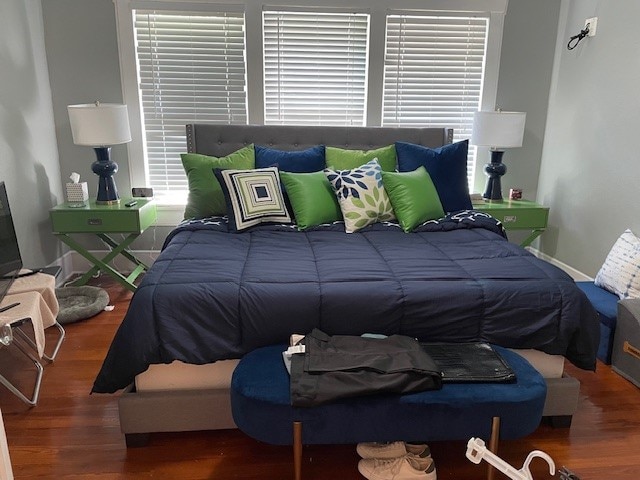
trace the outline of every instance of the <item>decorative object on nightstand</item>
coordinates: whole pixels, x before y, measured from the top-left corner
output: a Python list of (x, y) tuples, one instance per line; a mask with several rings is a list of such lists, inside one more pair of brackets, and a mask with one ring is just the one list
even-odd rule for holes
[[(148, 270), (148, 266), (130, 252), (128, 248), (134, 240), (156, 221), (157, 217), (156, 207), (153, 200), (138, 198), (134, 200), (128, 198), (121, 204), (105, 205), (92, 201), (82, 208), (71, 208), (66, 204), (59, 205), (50, 210), (53, 232), (58, 238), (84, 257), (94, 266), (71, 285), (78, 286), (85, 285), (92, 276), (101, 271), (110, 275), (120, 284), (131, 291), (135, 291), (137, 287), (134, 282), (138, 276)], [(100, 260), (71, 236), (72, 234), (88, 233), (96, 235), (111, 251)], [(126, 276), (109, 264), (120, 254), (134, 264), (134, 270)], [(123, 234), (124, 238), (118, 242), (111, 234), (116, 233)]]
[(502, 157), (506, 148), (522, 147), (526, 114), (522, 112), (506, 112), (500, 110), (493, 112), (478, 111), (474, 113), (473, 131), (470, 143), (479, 146), (487, 146), (491, 148), (491, 161), (483, 167), (488, 178), (483, 198), (494, 201), (502, 201), (501, 178), (507, 171), (506, 165), (502, 164)]
[(74, 144), (94, 147), (97, 159), (92, 165), (92, 171), (100, 177), (96, 204), (119, 204), (119, 197), (113, 176), (118, 170), (118, 164), (111, 160), (111, 145), (123, 144), (131, 141), (127, 109), (126, 105), (103, 103), (97, 101), (93, 104), (68, 105), (68, 111)]
[(88, 191), (87, 182), (79, 182), (80, 176), (78, 173), (74, 172), (70, 176), (71, 182), (66, 184), (66, 195), (67, 201), (71, 207), (80, 207), (85, 205), (85, 203), (88, 199)]

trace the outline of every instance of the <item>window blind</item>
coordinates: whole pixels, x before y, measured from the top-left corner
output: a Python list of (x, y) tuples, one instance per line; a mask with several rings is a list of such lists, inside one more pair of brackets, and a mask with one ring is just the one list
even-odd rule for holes
[[(479, 109), (482, 92), (488, 24), (488, 18), (457, 16), (430, 16), (388, 15), (387, 19), (383, 99), (383, 126), (453, 127), (455, 142), (470, 137), (472, 132), (473, 112)], [(467, 168), (469, 184), (473, 185), (476, 148), (470, 146)]]
[(367, 60), (369, 15), (356, 13), (319, 13), (295, 11), (264, 11), (263, 16), (264, 92), (265, 124), (330, 125), (364, 125), (365, 119)]
[(247, 123), (244, 13), (202, 13), (137, 10), (133, 13), (136, 45), (136, 58), (139, 77), (139, 89), (144, 127), (146, 158), (149, 184), (159, 196), (184, 196), (188, 188), (180, 156), (186, 149), (185, 124), (196, 122), (219, 123)]

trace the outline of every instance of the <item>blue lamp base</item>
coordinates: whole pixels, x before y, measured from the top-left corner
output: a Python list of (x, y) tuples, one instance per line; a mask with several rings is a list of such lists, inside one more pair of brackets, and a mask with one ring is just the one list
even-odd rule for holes
[(507, 172), (507, 167), (502, 162), (502, 157), (505, 151), (499, 151), (493, 150), (491, 153), (491, 162), (485, 165), (484, 170), (488, 178), (485, 191), (483, 195), (484, 199), (498, 202), (503, 200), (501, 189), (501, 177)]
[(99, 183), (96, 203), (105, 205), (118, 204), (120, 201), (118, 194), (117, 189), (113, 175), (118, 171), (118, 167), (117, 163), (111, 160), (111, 147), (95, 147), (94, 150), (96, 154), (97, 160), (92, 163), (92, 171), (99, 176)]

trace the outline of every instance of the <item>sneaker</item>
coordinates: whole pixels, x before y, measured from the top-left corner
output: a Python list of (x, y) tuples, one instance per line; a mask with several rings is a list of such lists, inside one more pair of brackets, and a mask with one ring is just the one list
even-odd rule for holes
[(389, 459), (398, 458), (410, 454), (424, 458), (430, 458), (431, 454), (428, 445), (424, 444), (414, 444), (399, 441), (388, 443), (358, 443), (356, 450), (360, 457), (364, 459), (370, 458), (385, 459)]
[(377, 459), (373, 458), (361, 459), (358, 464), (358, 470), (367, 480), (437, 480), (437, 476), (433, 460), (429, 458), (425, 459), (409, 455), (403, 457), (392, 459)]
[(406, 443), (405, 446), (407, 453), (424, 458), (431, 458), (431, 454), (429, 446), (425, 444), (410, 443)]

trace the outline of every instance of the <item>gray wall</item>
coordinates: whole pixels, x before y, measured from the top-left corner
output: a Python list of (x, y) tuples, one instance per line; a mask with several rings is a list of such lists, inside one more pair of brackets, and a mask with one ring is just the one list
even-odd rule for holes
[[(83, 181), (87, 181), (90, 197), (96, 196), (99, 178), (91, 171), (91, 165), (96, 159), (93, 149), (85, 146), (78, 146), (73, 143), (66, 105), (93, 102), (97, 100), (107, 103), (123, 103), (123, 98), (121, 85), (114, 4), (112, 0), (41, 0), (44, 20), (44, 34), (51, 86), (62, 183), (66, 182), (72, 172), (79, 173)], [(112, 146), (112, 159), (118, 163), (119, 169), (115, 177), (118, 190), (121, 197), (131, 196), (131, 189), (126, 145)], [(170, 228), (153, 228), (144, 233), (133, 245), (134, 249), (144, 249), (159, 248)], [(80, 240), (86, 247), (105, 250), (104, 246), (94, 237), (81, 236)]]
[(51, 264), (61, 253), (60, 243), (51, 234), (48, 212), (50, 208), (63, 200), (48, 73), (43, 34), (43, 20), (40, 0), (4, 0), (0, 5), (0, 179), (5, 181), (24, 264), (30, 268)]
[[(44, 33), (53, 101), (53, 105), (60, 158), (60, 167), (64, 182), (73, 171), (81, 174), (81, 179), (88, 182), (90, 196), (95, 197), (99, 178), (91, 171), (91, 163), (97, 159), (92, 148), (73, 144), (66, 105), (100, 101), (106, 103), (123, 103), (121, 87), (114, 4), (111, 0), (43, 0)], [(112, 148), (112, 157), (119, 165), (119, 171), (116, 175), (117, 185), (123, 195), (130, 190), (126, 145), (119, 145)]]
[[(640, 68), (640, 40), (635, 34), (635, 19), (640, 17), (640, 3), (634, 1), (562, 0), (560, 31), (555, 45), (559, 0), (511, 0), (505, 21), (497, 105), (507, 109), (522, 110), (528, 113), (524, 147), (508, 151), (504, 159), (510, 169), (504, 179), (504, 190), (516, 186), (551, 207), (550, 230), (540, 238), (540, 250), (588, 274), (594, 275), (618, 235), (628, 226), (640, 233), (640, 220), (634, 209), (640, 174), (635, 137), (638, 127)], [(78, 171), (94, 192), (98, 181), (89, 169), (94, 156), (90, 148), (73, 145), (65, 105), (96, 100), (122, 102), (116, 39), (114, 6), (111, 0), (44, 0), (4, 0), (0, 5), (0, 171), (0, 175), (8, 184), (23, 254), (32, 265), (52, 262), (62, 249), (49, 234), (48, 209), (63, 200), (62, 187), (71, 171)], [(586, 17), (599, 16), (598, 36), (583, 41), (577, 49), (566, 51), (567, 39), (582, 28)], [(125, 146), (114, 147), (113, 156), (120, 165), (117, 181), (122, 195), (130, 190)], [(149, 234), (136, 244), (136, 248), (149, 248), (154, 242)], [(160, 243), (167, 229), (158, 229), (156, 243)], [(552, 79), (550, 64), (555, 48), (556, 58)]]
[[(640, 181), (640, 164), (636, 142), (640, 125), (640, 38), (637, 33), (637, 20), (640, 16), (640, 2), (633, 0), (616, 1), (594, 0), (573, 0), (564, 2), (557, 48), (557, 56), (549, 102), (549, 110), (537, 199), (550, 206), (551, 230), (542, 235), (540, 246), (543, 252), (556, 258), (591, 276), (596, 274), (611, 246), (626, 227), (640, 235), (640, 217), (638, 213), (638, 196)], [(569, 38), (583, 28), (585, 19), (598, 16), (597, 36), (583, 40), (576, 49), (569, 51), (565, 48)]]
[[(115, 12), (112, 0), (48, 0), (43, 2), (43, 10), (54, 110), (63, 177), (76, 170), (89, 182), (90, 195), (97, 189), (97, 178), (89, 171), (93, 153), (88, 147), (73, 146), (66, 109), (67, 104), (90, 102), (96, 99), (104, 101), (122, 102), (116, 35)], [(498, 98), (498, 104), (505, 109), (526, 111), (528, 116), (523, 148), (507, 152), (504, 157), (509, 169), (504, 179), (504, 193), (511, 187), (521, 187), (529, 198), (535, 198), (548, 100), (548, 94), (553, 63), (559, 0), (511, 0), (505, 20)], [(120, 168), (116, 178), (121, 195), (126, 195), (130, 188), (129, 171), (126, 159), (126, 146), (118, 146), (113, 148), (113, 157), (119, 164)], [(147, 232), (133, 247), (142, 249), (150, 248), (153, 241)], [(166, 227), (157, 227), (156, 238), (163, 238), (170, 229)], [(485, 181), (483, 177), (475, 182), (482, 189)], [(488, 155), (478, 160), (484, 163), (488, 162)]]
[(551, 81), (560, 7), (560, 0), (510, 0), (505, 20), (496, 105), (506, 110), (527, 112), (523, 144), (521, 148), (510, 149), (505, 152), (503, 159), (508, 171), (502, 179), (503, 195), (506, 199), (510, 188), (522, 188), (524, 198), (535, 199), (537, 194), (539, 169), (542, 152), (548, 105), (547, 100)]

